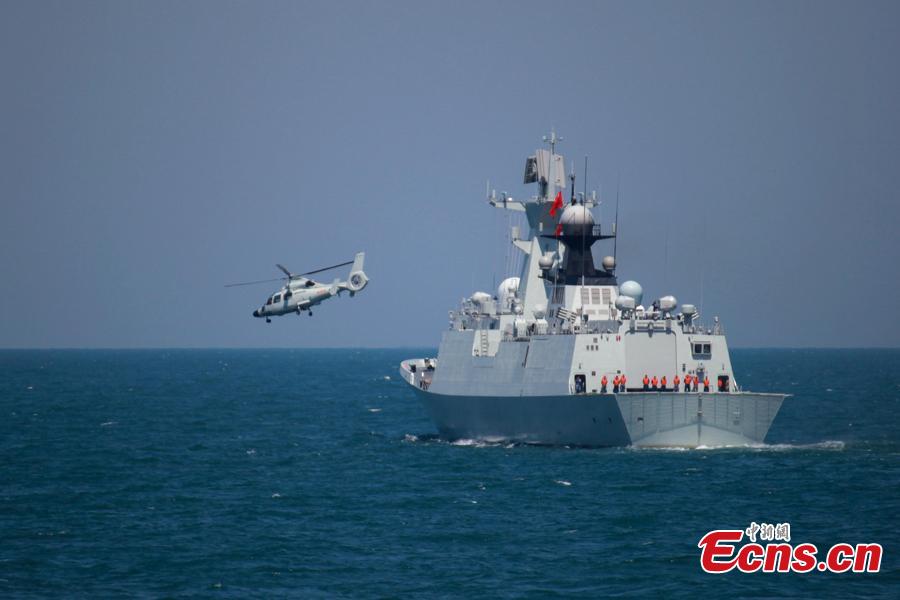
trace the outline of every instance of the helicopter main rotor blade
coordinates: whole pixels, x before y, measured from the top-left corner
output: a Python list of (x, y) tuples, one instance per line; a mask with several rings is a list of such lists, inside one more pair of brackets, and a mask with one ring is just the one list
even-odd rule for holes
[(250, 285), (254, 285), (264, 283), (268, 283), (276, 281), (281, 281), (285, 279), (284, 277), (278, 277), (280, 278), (261, 280), (229, 284), (227, 284), (223, 287), (233, 287)]
[(348, 261), (328, 267), (306, 272), (299, 275), (309, 275), (318, 273), (326, 271), (340, 267), (349, 265), (353, 264), (353, 261)]
[(354, 261), (349, 261), (319, 269), (300, 274), (293, 274), (281, 264), (275, 265), (288, 276), (273, 279), (269, 279), (246, 282), (227, 284), (223, 287), (233, 287), (259, 284), (285, 280), (292, 280), (302, 276), (314, 274), (344, 266), (351, 265)]

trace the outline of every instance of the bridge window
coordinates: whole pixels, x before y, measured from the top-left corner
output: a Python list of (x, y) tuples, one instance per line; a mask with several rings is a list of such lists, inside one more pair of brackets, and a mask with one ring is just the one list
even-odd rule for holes
[(693, 342), (692, 347), (692, 353), (695, 357), (698, 356), (707, 356), (707, 357), (711, 355), (711, 342)]

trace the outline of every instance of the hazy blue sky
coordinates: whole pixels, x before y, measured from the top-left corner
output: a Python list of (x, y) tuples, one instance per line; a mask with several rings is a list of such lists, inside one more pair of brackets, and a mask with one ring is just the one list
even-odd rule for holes
[[(552, 125), (566, 138), (560, 150), (579, 165), (590, 155), (588, 181), (612, 205), (617, 174), (623, 178), (619, 277), (639, 280), (650, 298), (672, 292), (683, 302), (699, 302), (701, 278), (705, 314), (720, 314), (733, 346), (811, 346), (900, 345), (900, 202), (900, 3), (896, 2), (87, 2), (0, 1), (0, 290), (0, 347), (436, 345), (453, 304), (476, 289), (487, 290), (504, 275), (506, 217), (483, 203), (486, 179), (517, 197), (532, 191), (521, 183), (524, 160)], [(223, 289), (231, 281), (277, 276), (276, 261), (300, 271), (348, 259), (364, 248), (372, 283), (364, 294), (323, 304), (313, 317), (284, 317), (267, 326), (249, 315), (274, 287)]]

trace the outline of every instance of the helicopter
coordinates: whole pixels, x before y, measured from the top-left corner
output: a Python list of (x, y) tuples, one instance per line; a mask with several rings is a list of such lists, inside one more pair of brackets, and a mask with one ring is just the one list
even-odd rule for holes
[[(260, 308), (253, 311), (253, 317), (265, 318), (266, 323), (271, 323), (271, 317), (294, 313), (299, 314), (306, 312), (312, 317), (312, 307), (347, 290), (352, 298), (367, 286), (368, 278), (363, 270), (365, 252), (360, 252), (355, 255), (354, 260), (298, 274), (293, 273), (281, 264), (275, 264), (286, 276), (280, 278), (230, 284), (224, 287), (232, 287), (265, 283), (273, 281), (286, 280), (284, 286), (278, 291), (272, 294)], [(346, 281), (335, 280), (330, 284), (320, 283), (306, 276), (353, 264)]]

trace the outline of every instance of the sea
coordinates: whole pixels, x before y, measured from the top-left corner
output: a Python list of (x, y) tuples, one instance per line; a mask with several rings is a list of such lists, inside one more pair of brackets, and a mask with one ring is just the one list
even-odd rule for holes
[[(595, 598), (616, 596), (660, 598), (900, 598), (900, 350), (737, 349), (731, 353), (737, 379), (746, 390), (790, 392), (764, 444), (742, 447), (685, 449), (575, 448), (440, 439), (418, 400), (397, 375), (398, 363), (405, 358), (435, 355), (435, 349), (152, 350), (0, 350), (0, 598), (210, 597), (301, 598)], [(713, 529), (746, 529), (753, 524), (788, 524), (792, 544), (878, 543), (884, 547), (880, 573), (708, 574), (701, 569), (698, 541)]]

